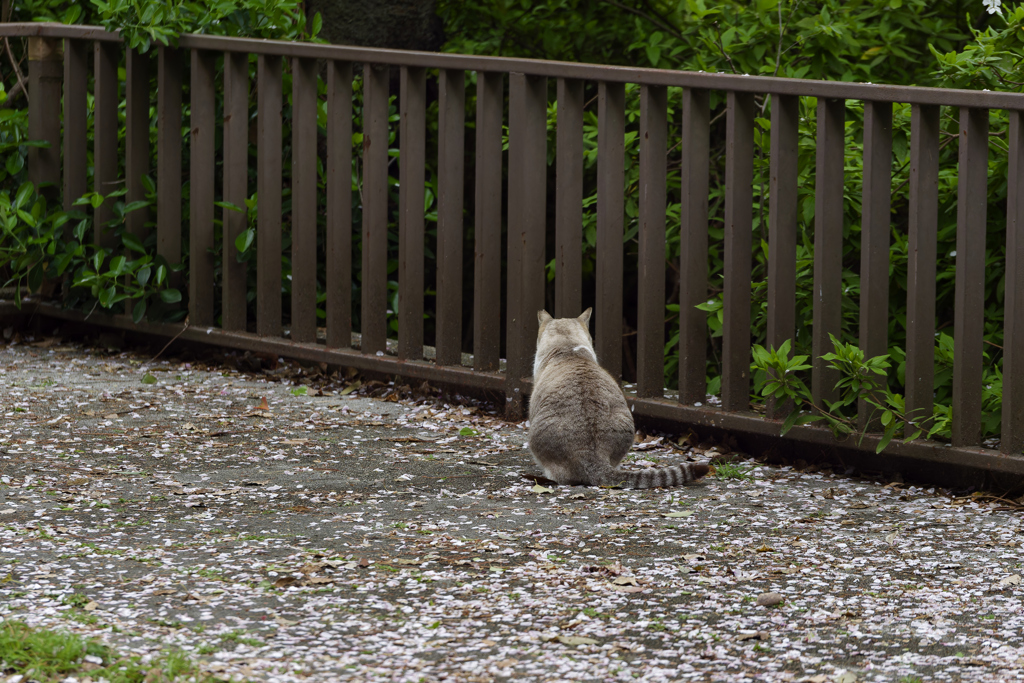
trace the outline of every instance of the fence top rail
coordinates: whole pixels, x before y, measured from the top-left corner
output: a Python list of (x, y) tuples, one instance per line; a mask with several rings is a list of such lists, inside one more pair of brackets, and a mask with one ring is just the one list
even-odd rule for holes
[[(180, 48), (370, 63), (383, 65), (526, 74), (536, 76), (636, 84), (868, 101), (1012, 110), (1024, 110), (1024, 94), (1018, 93), (796, 79), (717, 73), (691, 72), (540, 60), (398, 50), (192, 34), (179, 36)], [(120, 42), (120, 36), (99, 27), (42, 22), (0, 23), (0, 37), (38, 37)]]

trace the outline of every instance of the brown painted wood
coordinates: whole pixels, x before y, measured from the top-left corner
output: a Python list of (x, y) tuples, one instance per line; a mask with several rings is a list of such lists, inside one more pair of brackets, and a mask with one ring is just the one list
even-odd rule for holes
[(363, 169), (362, 252), (361, 351), (366, 354), (384, 353), (386, 347), (387, 331), (387, 251), (388, 225), (387, 188), (388, 176), (388, 69), (368, 64), (363, 67)]
[(960, 111), (957, 210), (957, 240), (954, 330), (954, 343), (952, 444), (956, 446), (977, 446), (981, 441), (984, 313), (988, 151), (988, 109), (963, 107)]
[[(129, 48), (126, 55), (125, 156), (126, 193), (125, 198), (126, 206), (136, 202), (145, 201), (147, 192), (144, 182), (151, 171), (150, 161), (150, 56)], [(126, 231), (136, 237), (145, 245), (151, 231), (149, 207), (144, 206), (128, 212), (125, 216)], [(135, 304), (130, 298), (125, 303), (127, 313), (131, 314)], [(126, 256), (130, 258), (134, 252), (126, 250)], [(126, 276), (126, 282), (130, 282), (132, 277)]]
[(295, 58), (292, 62), (292, 115), (291, 119), (292, 147), (291, 181), (292, 185), (291, 206), (291, 267), (292, 298), (291, 303), (291, 338), (297, 342), (315, 342), (317, 330), (316, 306), (317, 302), (317, 223), (317, 60)]
[[(119, 155), (118, 126), (119, 86), (117, 65), (120, 50), (118, 44), (97, 42), (94, 46), (94, 164), (93, 191), (105, 196), (118, 189), (118, 165)], [(113, 217), (113, 200), (105, 200), (94, 212), (95, 245), (112, 249), (117, 241), (107, 224)]]
[(559, 79), (557, 83), (555, 228), (555, 317), (577, 317), (582, 311), (582, 212), (583, 190), (583, 128), (584, 90), (582, 81)]
[(600, 82), (598, 90), (598, 146), (596, 238), (596, 301), (594, 318), (595, 348), (600, 364), (617, 379), (621, 377), (622, 352), (623, 304), (624, 166), (625, 98), (622, 84)]
[(216, 68), (215, 53), (197, 50), (191, 50), (190, 119), (190, 159), (189, 182), (190, 209), (189, 220), (189, 324), (198, 327), (214, 325), (214, 232), (215, 112), (215, 78)]
[(726, 411), (747, 410), (750, 402), (751, 328), (751, 288), (753, 173), (754, 143), (754, 99), (752, 94), (731, 92), (727, 95), (725, 197), (723, 332), (722, 357), (722, 406)]
[(820, 357), (833, 351), (830, 334), (838, 338), (841, 332), (843, 209), (844, 133), (845, 101), (836, 99), (818, 99), (817, 115), (815, 206), (812, 356), (812, 398), (815, 406), (824, 407), (828, 401), (834, 401), (838, 396), (835, 386), (839, 378), (837, 373)]
[(706, 397), (706, 360), (708, 337), (706, 314), (695, 307), (708, 299), (708, 203), (710, 118), (709, 95), (706, 90), (686, 89), (682, 96), (681, 164), (680, 177), (681, 190), (680, 265), (679, 402), (686, 404), (703, 403)]
[(1020, 453), (1024, 445), (1024, 119), (1020, 112), (1010, 112), (1008, 139), (1009, 144), (1007, 206), (1006, 262), (1004, 313), (1002, 425), (1001, 429), (1000, 450), (1004, 453)]
[[(182, 53), (172, 47), (159, 46), (157, 61), (157, 128), (157, 253), (165, 259), (170, 266), (181, 262), (182, 222), (181, 218), (182, 162)], [(181, 274), (173, 271), (168, 278), (172, 286), (179, 287), (181, 283)]]
[(667, 89), (660, 87), (642, 86), (640, 96), (640, 115), (638, 263), (637, 340), (637, 396), (642, 397), (662, 397), (664, 389), (665, 276), (667, 143)]
[(513, 419), (521, 416), (525, 407), (524, 380), (532, 374), (531, 365), (538, 326), (537, 314), (544, 304), (544, 246), (546, 202), (546, 79), (512, 73), (510, 79), (509, 130), (508, 293), (506, 414)]
[(426, 84), (425, 70), (415, 67), (402, 67), (400, 78), (400, 130), (399, 137), (401, 153), (399, 171), (399, 265), (398, 269), (399, 305), (398, 358), (419, 360), (423, 357), (424, 313), (424, 258), (425, 144), (426, 135), (425, 122)]
[(325, 190), (327, 203), (326, 210), (326, 301), (327, 347), (334, 348), (351, 346), (352, 314), (352, 69), (351, 63), (331, 61), (327, 62), (327, 149)]
[[(87, 176), (87, 111), (88, 65), (91, 47), (87, 41), (67, 39), (64, 42), (64, 112), (63, 155), (64, 159), (63, 178), (63, 209), (70, 212), (74, 207), (74, 202), (88, 191)], [(76, 207), (80, 210), (86, 207)]]
[[(859, 337), (860, 347), (868, 358), (888, 354), (889, 292), (889, 258), (891, 219), (892, 141), (892, 103), (864, 102), (862, 223), (861, 228), (861, 259), (860, 320)], [(862, 431), (870, 425), (876, 430), (881, 424), (876, 420), (868, 422), (871, 416), (878, 417), (877, 410), (861, 400), (858, 406), (858, 424)]]
[(223, 240), (222, 279), (222, 326), (228, 330), (245, 330), (247, 326), (247, 262), (238, 262), (236, 240), (249, 228), (246, 202), (248, 198), (249, 88), (249, 60), (246, 54), (225, 54), (223, 83), (224, 93), (223, 117), (223, 200), (242, 210), (222, 209)]
[(437, 282), (436, 363), (443, 365), (457, 365), (461, 363), (463, 266), (463, 239), (465, 132), (465, 78), (462, 70), (444, 70), (440, 72), (439, 86), (438, 194), (437, 255)]
[[(795, 342), (796, 244), (798, 228), (798, 163), (799, 99), (795, 96), (772, 93), (771, 98), (771, 133), (769, 175), (769, 237), (767, 342), (771, 348), (778, 349), (787, 341)], [(777, 405), (774, 400), (769, 400), (767, 415), (774, 419), (784, 418), (792, 408), (791, 404)]]
[[(125, 169), (127, 193), (124, 198), (127, 203), (146, 200), (146, 190), (142, 180), (150, 173), (150, 56), (129, 48), (126, 55), (126, 82)], [(144, 241), (148, 231), (149, 211), (146, 207), (126, 213), (125, 221), (127, 231)]]
[(939, 122), (939, 107), (915, 105), (912, 109), (909, 181), (906, 346), (905, 387), (905, 410), (908, 418), (907, 433), (912, 435), (915, 422), (922, 426), (929, 424), (933, 411), (934, 378), (936, 257), (937, 245), (938, 198)]
[(260, 336), (279, 337), (282, 332), (282, 271), (281, 258), (282, 228), (281, 224), (282, 186), (282, 61), (280, 57), (260, 55), (258, 59), (257, 106), (257, 265), (256, 330)]
[(49, 148), (29, 147), (27, 157), (27, 179), (52, 200), (58, 199), (61, 183), (61, 160), (60, 156), (61, 124), (60, 117), (63, 70), (62, 63), (63, 43), (58, 39), (33, 37), (28, 39), (28, 129), (29, 139), (50, 142)]
[(498, 371), (501, 340), (501, 256), (503, 155), (502, 150), (503, 94), (504, 75), (479, 72), (477, 76), (476, 103), (476, 156), (474, 276), (474, 369), (478, 371)]

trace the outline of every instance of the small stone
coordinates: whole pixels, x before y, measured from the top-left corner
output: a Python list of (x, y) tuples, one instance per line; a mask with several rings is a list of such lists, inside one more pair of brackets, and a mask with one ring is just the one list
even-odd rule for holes
[(756, 605), (761, 606), (773, 606), (783, 602), (784, 598), (781, 594), (773, 592), (768, 592), (760, 595), (757, 599)]

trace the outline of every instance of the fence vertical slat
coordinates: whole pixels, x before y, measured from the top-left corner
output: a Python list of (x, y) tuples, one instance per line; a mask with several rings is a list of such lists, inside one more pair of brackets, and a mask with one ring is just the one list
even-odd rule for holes
[(69, 212), (73, 207), (73, 202), (88, 191), (87, 179), (87, 98), (89, 43), (83, 40), (67, 39), (64, 42), (64, 124), (63, 147), (64, 164), (63, 173), (63, 209)]
[[(771, 94), (771, 127), (769, 180), (769, 238), (767, 343), (777, 350), (787, 341), (793, 342), (795, 335), (796, 249), (798, 219), (798, 160), (799, 98), (791, 95)], [(779, 419), (789, 408), (770, 399), (767, 414), (769, 418)]]
[(975, 446), (981, 443), (981, 431), (985, 274), (988, 149), (988, 109), (962, 107), (960, 111), (957, 210), (957, 244), (954, 304), (954, 343), (952, 440), (953, 446)]
[(706, 314), (695, 307), (706, 301), (708, 293), (708, 206), (710, 117), (709, 94), (707, 90), (686, 88), (683, 92), (682, 102), (681, 157), (680, 183), (681, 187), (680, 225), (679, 362), (679, 402), (686, 404), (704, 402), (706, 395), (706, 352), (708, 335)]
[(638, 245), (637, 356), (637, 397), (662, 397), (664, 388), (664, 369), (666, 200), (667, 150), (667, 87), (643, 85), (641, 89), (640, 104), (639, 199)]
[(223, 87), (224, 91), (223, 118), (223, 176), (222, 195), (224, 201), (242, 209), (241, 212), (225, 208), (222, 212), (223, 259), (222, 264), (222, 325), (225, 330), (244, 331), (247, 326), (247, 262), (238, 262), (236, 240), (247, 228), (248, 223), (246, 201), (248, 197), (249, 82), (249, 59), (247, 54), (225, 52), (224, 57)]
[(1007, 206), (1006, 265), (1004, 310), (1003, 393), (1000, 450), (1005, 453), (1020, 453), (1024, 444), (1024, 115), (1018, 111), (1009, 112), (1008, 142), (1009, 146)]
[(292, 58), (292, 156), (291, 171), (292, 189), (291, 204), (292, 234), (291, 257), (292, 272), (291, 339), (298, 342), (315, 342), (317, 330), (316, 304), (317, 296), (317, 65), (316, 59)]
[(351, 63), (330, 60), (327, 65), (327, 109), (328, 113), (326, 163), (326, 301), (327, 347), (334, 348), (351, 346), (352, 278), (352, 78)]
[[(149, 173), (150, 151), (149, 125), (150, 121), (150, 56), (129, 48), (126, 53), (126, 90), (125, 171), (127, 192), (124, 199), (129, 203), (145, 200), (146, 189), (142, 179)], [(126, 230), (142, 240), (145, 235), (145, 224), (149, 218), (148, 209), (144, 207), (128, 213), (125, 218)]]
[(817, 114), (813, 307), (812, 358), (812, 397), (815, 405), (824, 406), (826, 401), (833, 401), (837, 398), (836, 383), (839, 375), (820, 357), (833, 349), (829, 334), (839, 336), (841, 327), (842, 248), (843, 230), (844, 117), (845, 100), (818, 98)]
[(399, 173), (399, 262), (398, 273), (399, 297), (398, 358), (418, 360), (423, 357), (424, 265), (424, 191), (425, 169), (425, 116), (426, 86), (425, 69), (418, 67), (402, 67), (400, 77), (400, 130), (399, 135), (401, 151)]
[(555, 219), (555, 317), (576, 317), (582, 312), (582, 218), (583, 183), (583, 124), (584, 96), (583, 81), (561, 78), (557, 82), (556, 164)]
[(189, 185), (190, 189), (189, 290), (189, 320), (193, 326), (211, 326), (214, 321), (214, 207), (215, 106), (215, 54), (211, 52), (191, 50), (190, 121), (190, 162)]
[[(105, 196), (117, 189), (119, 152), (118, 133), (118, 117), (119, 95), (118, 66), (119, 44), (96, 40), (94, 48), (94, 164), (93, 191)], [(113, 200), (105, 200), (94, 212), (95, 244), (101, 247), (113, 247), (115, 243), (114, 235), (106, 226), (113, 217)]]
[(464, 70), (445, 69), (440, 71), (439, 88), (438, 191), (437, 259), (437, 283), (436, 362), (440, 365), (459, 365), (461, 361), (462, 325), (464, 164), (465, 134), (465, 87)]
[(363, 110), (363, 203), (362, 218), (363, 224), (362, 247), (361, 349), (366, 355), (386, 351), (387, 326), (387, 245), (388, 219), (387, 196), (388, 158), (388, 98), (389, 68), (365, 64), (363, 70), (364, 105)]
[[(157, 253), (165, 259), (169, 265), (179, 264), (181, 257), (181, 250), (182, 130), (182, 54), (176, 49), (161, 45), (158, 49), (157, 139)], [(171, 272), (169, 282), (176, 287), (180, 285), (180, 273)]]
[(282, 60), (280, 56), (260, 54), (258, 58), (257, 99), (258, 132), (257, 155), (257, 267), (256, 323), (257, 335), (279, 337), (282, 329), (281, 257), (282, 151)]
[(499, 366), (501, 319), (501, 230), (502, 208), (502, 169), (503, 73), (477, 72), (476, 109), (476, 156), (474, 278), (474, 369), (478, 371), (496, 371)]
[(601, 365), (616, 378), (621, 377), (622, 348), (622, 323), (624, 200), (624, 111), (625, 103), (623, 84), (600, 82), (598, 93), (598, 150), (596, 226), (596, 248), (595, 349)]
[[(861, 276), (859, 342), (868, 358), (887, 353), (889, 282), (889, 237), (891, 217), (892, 103), (868, 101), (864, 103), (862, 223), (861, 232)], [(862, 400), (858, 407), (858, 425), (863, 431), (868, 425), (873, 408)]]
[(544, 261), (546, 201), (546, 79), (513, 72), (510, 76), (509, 112), (508, 229), (508, 303), (506, 388), (507, 416), (517, 419), (522, 416), (524, 404), (522, 379), (529, 375), (538, 323), (537, 314), (544, 304)]
[[(932, 416), (934, 387), (935, 303), (938, 202), (938, 176), (940, 107), (927, 105), (913, 105), (911, 115), (908, 224), (908, 238), (905, 394), (905, 412), (910, 422), (923, 424)], [(907, 424), (907, 435), (912, 434), (912, 425)]]
[(754, 99), (752, 94), (731, 92), (727, 95), (725, 197), (723, 328), (722, 361), (722, 405), (725, 410), (745, 410), (749, 407), (751, 328), (751, 270), (754, 133)]
[(37, 186), (46, 185), (43, 193), (53, 199), (57, 199), (61, 184), (61, 162), (60, 155), (61, 123), (60, 119), (63, 70), (62, 64), (63, 42), (58, 39), (30, 37), (28, 41), (28, 69), (29, 107), (28, 126), (29, 139), (50, 142), (49, 148), (29, 147), (27, 158), (27, 178)]

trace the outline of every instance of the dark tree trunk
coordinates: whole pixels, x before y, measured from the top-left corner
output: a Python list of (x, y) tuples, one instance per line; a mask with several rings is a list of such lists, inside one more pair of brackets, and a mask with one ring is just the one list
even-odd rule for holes
[(323, 22), (320, 37), (332, 43), (373, 47), (431, 51), (439, 50), (443, 41), (443, 27), (435, 12), (436, 0), (309, 0), (306, 4), (308, 16), (312, 17), (315, 12), (320, 12)]

